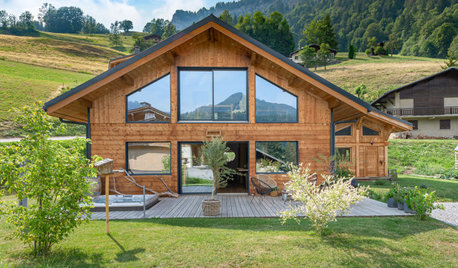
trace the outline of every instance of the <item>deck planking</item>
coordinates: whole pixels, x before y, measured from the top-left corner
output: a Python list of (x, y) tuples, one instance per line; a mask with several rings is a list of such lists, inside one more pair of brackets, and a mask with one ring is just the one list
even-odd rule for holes
[[(295, 203), (289, 202), (285, 202), (279, 197), (260, 197), (256, 196), (251, 202), (252, 197), (247, 195), (219, 195), (215, 198), (221, 200), (221, 215), (215, 217), (226, 218), (244, 218), (248, 217), (253, 218), (266, 218), (279, 217), (279, 213)], [(178, 198), (162, 198), (159, 203), (155, 205), (146, 211), (146, 218), (208, 218), (202, 214), (201, 204), (204, 199), (208, 199), (210, 195), (200, 195), (183, 195)], [(408, 216), (411, 214), (407, 214), (402, 211), (395, 208), (388, 208), (386, 204), (372, 199), (365, 198), (356, 204), (352, 205), (348, 212), (346, 212), (342, 217), (367, 217), (390, 216)], [(114, 211), (110, 213), (110, 219), (139, 219), (143, 218), (143, 211)], [(91, 218), (94, 220), (100, 220), (105, 219), (105, 212), (94, 212)]]

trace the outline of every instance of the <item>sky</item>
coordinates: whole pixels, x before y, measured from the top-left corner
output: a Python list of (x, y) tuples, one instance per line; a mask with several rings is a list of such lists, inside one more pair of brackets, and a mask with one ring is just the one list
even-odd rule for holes
[(81, 8), (85, 15), (89, 15), (93, 17), (98, 21), (109, 27), (112, 22), (127, 19), (132, 21), (134, 26), (134, 30), (141, 31), (147, 22), (154, 18), (162, 18), (171, 20), (176, 9), (196, 11), (203, 7), (210, 7), (214, 5), (218, 2), (226, 2), (222, 0), (0, 0), (0, 10), (6, 10), (9, 14), (13, 14), (18, 17), (23, 11), (30, 11), (36, 20), (39, 8), (46, 2), (50, 3), (57, 8), (64, 6), (75, 6)]

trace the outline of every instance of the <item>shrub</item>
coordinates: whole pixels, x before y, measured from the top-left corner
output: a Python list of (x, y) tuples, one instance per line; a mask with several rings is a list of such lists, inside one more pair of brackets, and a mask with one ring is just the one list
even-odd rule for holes
[(349, 45), (348, 58), (350, 59), (354, 59), (355, 57), (355, 46), (351, 44)]
[(11, 223), (16, 227), (11, 236), (16, 237), (32, 247), (34, 254), (46, 254), (54, 244), (66, 237), (73, 229), (88, 219), (90, 205), (92, 201), (90, 194), (90, 182), (84, 178), (96, 176), (96, 172), (91, 163), (80, 151), (87, 139), (73, 139), (74, 146), (66, 148), (59, 143), (49, 140), (50, 135), (53, 131), (53, 123), (42, 109), (40, 102), (31, 107), (25, 107), (21, 114), (16, 117), (15, 122), (23, 126), (26, 133), (21, 141), (7, 146), (0, 147), (0, 177), (5, 186), (1, 193), (15, 193), (19, 200), (26, 198), (30, 200), (28, 207), (20, 206), (16, 203), (10, 203), (2, 202), (1, 207), (1, 212), (7, 215), (7, 222)]
[(312, 223), (316, 231), (320, 234), (325, 234), (329, 221), (336, 221), (336, 217), (341, 215), (347, 211), (351, 205), (362, 199), (366, 192), (366, 188), (363, 187), (355, 188), (351, 185), (351, 180), (323, 175), (324, 181), (323, 185), (318, 185), (308, 180), (311, 175), (311, 172), (308, 166), (304, 168), (301, 163), (298, 167), (291, 165), (291, 170), (288, 174), (290, 181), (285, 184), (285, 189), (291, 193), (294, 200), (299, 202), (280, 213), (284, 223), (287, 219), (294, 219), (299, 222), (298, 215), (307, 215), (307, 217)]
[(386, 181), (382, 179), (377, 179), (379, 180), (375, 180), (374, 184), (377, 185), (385, 185), (386, 183)]
[(369, 56), (369, 54), (370, 56), (372, 52), (371, 49), (369, 49), (369, 48), (365, 50), (365, 54)]
[(386, 50), (382, 47), (381, 46), (377, 46), (374, 51), (375, 54), (378, 55), (385, 55), (387, 54)]
[(406, 196), (406, 200), (407, 206), (412, 209), (416, 212), (417, 219), (424, 220), (429, 217), (433, 209), (443, 209), (443, 205), (436, 205), (437, 199), (437, 195), (436, 197), (435, 191), (429, 192), (416, 186), (415, 188), (408, 190)]

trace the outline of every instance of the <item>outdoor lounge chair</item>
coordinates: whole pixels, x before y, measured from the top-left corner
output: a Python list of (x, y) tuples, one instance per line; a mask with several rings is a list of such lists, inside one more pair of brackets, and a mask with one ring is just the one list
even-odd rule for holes
[[(251, 178), (251, 183), (256, 193), (264, 197), (269, 194), (273, 191), (275, 190), (275, 188), (270, 186), (269, 184), (258, 178), (254, 177)], [(255, 196), (254, 194), (250, 202), (252, 202)]]

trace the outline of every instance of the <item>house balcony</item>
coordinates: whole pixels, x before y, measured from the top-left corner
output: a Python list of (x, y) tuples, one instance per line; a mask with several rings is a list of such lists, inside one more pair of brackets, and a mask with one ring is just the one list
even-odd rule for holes
[(391, 115), (399, 117), (406, 116), (419, 116), (442, 115), (458, 115), (458, 106), (447, 106), (443, 107), (433, 107), (411, 108), (390, 108), (386, 109), (386, 113), (390, 114)]

